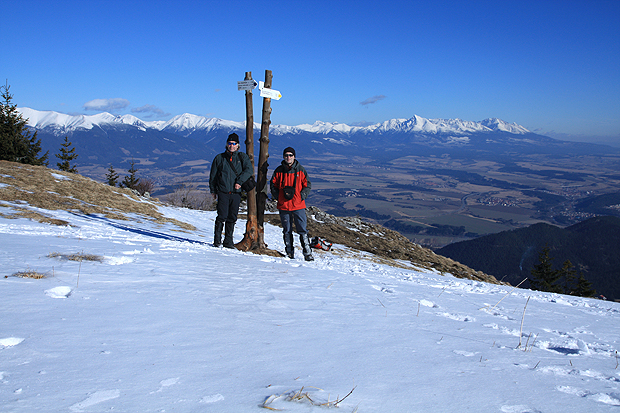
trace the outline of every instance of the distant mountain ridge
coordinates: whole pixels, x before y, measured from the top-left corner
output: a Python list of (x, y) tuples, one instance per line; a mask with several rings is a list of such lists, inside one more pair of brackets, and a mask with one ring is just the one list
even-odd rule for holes
[(610, 299), (620, 299), (620, 218), (612, 216), (600, 216), (563, 228), (544, 223), (535, 224), (528, 227), (484, 236), (473, 240), (459, 242), (448, 245), (436, 251), (439, 254), (453, 259), (479, 271), (493, 275), (498, 279), (516, 285), (531, 275), (530, 270), (538, 261), (538, 255), (543, 248), (548, 245), (555, 269), (559, 269), (565, 261), (569, 260), (577, 270), (581, 270), (597, 291)]
[[(414, 116), (409, 119), (394, 119), (368, 126), (356, 126), (318, 121), (313, 124), (304, 124), (295, 126), (271, 125), (269, 129), (269, 154), (277, 154), (290, 145), (306, 159), (312, 158), (319, 162), (336, 157), (349, 163), (357, 156), (378, 166), (408, 156), (448, 156), (454, 159), (505, 160), (513, 161), (516, 155), (582, 156), (586, 154), (601, 156), (620, 153), (620, 148), (584, 143), (561, 141), (533, 133), (520, 125), (493, 118), (477, 122), (454, 119), (430, 119)], [(168, 121), (144, 121), (132, 115), (118, 116), (105, 112), (94, 115), (71, 115), (50, 111), (39, 111), (28, 108), (18, 108), (30, 127), (36, 130), (44, 151), (54, 154), (58, 152), (65, 136), (69, 138), (79, 155), (76, 163), (79, 170), (89, 170), (95, 176), (105, 175), (102, 171), (110, 166), (126, 165), (134, 159), (144, 174), (162, 177), (161, 184), (166, 184), (166, 176), (174, 175), (178, 177), (204, 172), (215, 155), (223, 151), (226, 137), (234, 131), (244, 140), (245, 136), (245, 122), (237, 122), (188, 114), (177, 115)], [(260, 136), (260, 124), (254, 123), (254, 139), (256, 143)]]
[[(79, 129), (90, 129), (104, 125), (126, 125), (133, 126), (139, 129), (152, 129), (183, 134), (187, 135), (198, 130), (211, 130), (219, 128), (226, 128), (245, 129), (245, 122), (237, 122), (224, 120), (217, 118), (211, 118), (185, 113), (174, 117), (168, 121), (143, 121), (132, 115), (115, 115), (105, 112), (93, 115), (71, 115), (50, 111), (40, 111), (28, 108), (18, 108), (24, 117), (29, 119), (28, 125), (36, 129), (62, 134), (75, 131)], [(435, 134), (439, 133), (464, 134), (483, 132), (505, 132), (519, 135), (530, 133), (526, 128), (515, 123), (509, 123), (497, 118), (489, 118), (480, 122), (466, 121), (458, 119), (428, 119), (415, 115), (409, 119), (394, 119), (368, 126), (351, 126), (344, 124), (318, 121), (313, 124), (304, 124), (296, 126), (276, 125), (270, 125), (270, 133), (275, 135), (290, 134), (296, 134), (307, 132), (327, 135), (335, 133), (345, 135), (359, 133), (365, 134), (378, 132), (425, 133)], [(260, 124), (255, 122), (254, 129), (260, 130)]]

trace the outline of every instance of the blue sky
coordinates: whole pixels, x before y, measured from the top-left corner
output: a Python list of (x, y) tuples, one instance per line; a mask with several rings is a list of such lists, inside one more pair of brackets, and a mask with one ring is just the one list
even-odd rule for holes
[[(255, 80), (264, 80), (266, 68), (273, 71), (273, 88), (282, 92), (282, 99), (272, 102), (271, 123), (290, 125), (323, 121), (356, 124), (373, 123), (416, 115), (428, 118), (457, 118), (474, 121), (496, 117), (546, 135), (585, 140), (603, 137), (620, 139), (620, 1), (550, 1), (544, 0), (434, 1), (234, 1), (70, 1), (26, 0), (3, 2), (2, 32), (5, 39), (0, 57), (0, 75), (10, 85), (15, 104), (39, 110), (92, 114), (106, 110), (116, 114), (130, 113), (144, 120), (166, 120), (182, 112), (237, 121), (245, 121), (245, 97), (236, 84), (250, 70)], [(254, 94), (254, 119), (260, 123), (262, 103), (257, 90)]]

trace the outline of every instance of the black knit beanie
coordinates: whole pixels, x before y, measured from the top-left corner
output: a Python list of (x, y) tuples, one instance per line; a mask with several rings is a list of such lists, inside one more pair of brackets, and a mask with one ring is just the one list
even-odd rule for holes
[(239, 143), (239, 136), (235, 133), (233, 133), (229, 135), (227, 139), (227, 142), (233, 142)]
[(292, 147), (288, 147), (284, 149), (283, 154), (283, 155), (287, 153), (292, 153), (296, 158), (296, 154), (295, 151)]

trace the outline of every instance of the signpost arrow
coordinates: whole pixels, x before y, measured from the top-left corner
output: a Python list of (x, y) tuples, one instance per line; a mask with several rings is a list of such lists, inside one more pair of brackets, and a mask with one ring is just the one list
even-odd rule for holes
[(260, 95), (261, 97), (270, 98), (272, 99), (279, 100), (282, 96), (280, 92), (276, 90), (264, 87), (264, 82), (260, 81), (259, 83)]
[(251, 90), (255, 88), (258, 84), (255, 80), (251, 79), (249, 80), (238, 81), (238, 90)]

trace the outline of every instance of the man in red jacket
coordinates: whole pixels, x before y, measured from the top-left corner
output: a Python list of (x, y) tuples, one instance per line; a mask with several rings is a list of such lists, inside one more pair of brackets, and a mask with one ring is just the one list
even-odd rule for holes
[(311, 184), (305, 169), (296, 159), (296, 155), (295, 151), (292, 147), (288, 147), (283, 152), (283, 160), (280, 165), (276, 168), (270, 181), (270, 187), (273, 198), (277, 200), (277, 204), (283, 229), (283, 236), (286, 254), (289, 258), (294, 259), (294, 253), (292, 227), (293, 221), (300, 240), (305, 261), (314, 261), (307, 232), (307, 221), (305, 200), (310, 192), (311, 188)]

